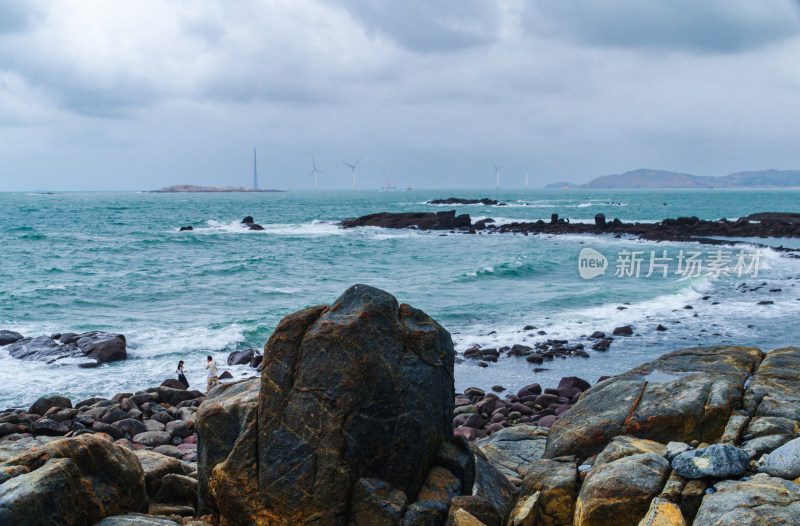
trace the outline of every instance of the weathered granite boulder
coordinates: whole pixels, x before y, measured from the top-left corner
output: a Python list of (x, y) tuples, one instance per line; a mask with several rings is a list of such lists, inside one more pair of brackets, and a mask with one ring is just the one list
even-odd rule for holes
[(700, 526), (753, 526), (785, 524), (797, 524), (800, 513), (800, 485), (780, 478), (770, 477), (764, 474), (758, 474), (750, 480), (736, 482), (704, 498), (693, 524)]
[(800, 431), (800, 373), (797, 365), (800, 361), (800, 347), (789, 347), (769, 351), (748, 385), (744, 401), (745, 408), (752, 417), (742, 437), (746, 442), (741, 445), (755, 456), (768, 452), (796, 437)]
[(578, 476), (577, 465), (574, 457), (564, 457), (556, 459), (542, 459), (533, 463), (529, 468), (523, 483), (521, 494), (526, 497), (519, 500), (524, 501), (530, 496), (539, 494), (537, 507), (534, 511), (535, 524), (545, 526), (568, 526), (572, 524), (578, 487)]
[(670, 501), (659, 498), (654, 498), (646, 515), (639, 523), (639, 526), (686, 526), (686, 523), (678, 505)]
[[(257, 378), (235, 383), (224, 384), (211, 390), (198, 411), (195, 424), (198, 437), (198, 471), (199, 513), (217, 512), (228, 515), (242, 514), (242, 524), (256, 523), (258, 478), (252, 475), (252, 466), (257, 463), (257, 409), (262, 380)], [(253, 496), (253, 502), (245, 509), (243, 493), (248, 493)]]
[(666, 455), (666, 449), (664, 445), (655, 441), (635, 438), (626, 435), (615, 437), (597, 457), (593, 465), (595, 468), (607, 463), (632, 455), (646, 453), (656, 453), (660, 455)]
[(763, 353), (756, 348), (715, 346), (692, 348), (675, 351), (618, 376), (603, 381), (586, 391), (572, 408), (559, 418), (550, 430), (544, 457), (551, 458), (572, 454), (584, 459), (599, 452), (614, 436), (627, 435), (654, 440), (664, 443), (670, 441), (686, 441), (714, 442), (723, 435), (728, 419), (732, 412), (742, 407), (744, 383), (760, 363)]
[(257, 401), (248, 382), (213, 389), (198, 412), (196, 425), (200, 441), (198, 468), (201, 510), (216, 510), (227, 524), (293, 524), (301, 522), (332, 524), (346, 520), (353, 488), (358, 479), (370, 478), (382, 480), (414, 501), (442, 443), (453, 439), (452, 417), (454, 396), (453, 379), (454, 350), (449, 333), (427, 315), (407, 305), (399, 305), (391, 295), (371, 287), (357, 284), (346, 291), (333, 305), (308, 308), (283, 318), (265, 346), (260, 394)]
[(669, 473), (669, 463), (663, 456), (656, 453), (642, 453), (621, 458), (592, 469), (583, 484), (576, 503), (574, 526), (617, 526), (625, 524), (636, 524), (647, 514), (651, 500), (661, 492)]
[(535, 462), (542, 458), (547, 440), (547, 430), (529, 425), (519, 425), (503, 429), (493, 434), (488, 438), (478, 441), (477, 445), (494, 467), (498, 469), (506, 478), (515, 483), (521, 483)]
[(75, 438), (55, 440), (0, 464), (0, 524), (21, 526), (47, 524), (68, 524), (74, 526), (91, 526), (108, 516), (127, 512), (147, 511), (147, 501), (144, 473), (136, 456), (130, 451), (88, 433)]

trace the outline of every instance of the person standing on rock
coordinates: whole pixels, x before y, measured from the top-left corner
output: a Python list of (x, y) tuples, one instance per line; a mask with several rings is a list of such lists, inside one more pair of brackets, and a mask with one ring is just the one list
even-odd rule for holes
[(208, 372), (207, 375), (207, 393), (214, 386), (218, 386), (219, 384), (217, 365), (210, 354), (207, 358), (207, 363), (206, 368)]
[(189, 387), (189, 383), (185, 376), (184, 361), (180, 360), (176, 372), (178, 376), (178, 379), (184, 386), (187, 390)]

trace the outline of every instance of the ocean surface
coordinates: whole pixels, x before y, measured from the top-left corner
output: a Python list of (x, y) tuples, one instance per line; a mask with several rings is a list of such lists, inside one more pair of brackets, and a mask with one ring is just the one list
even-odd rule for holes
[[(16, 330), (27, 336), (99, 330), (125, 334), (130, 359), (89, 370), (16, 360), (0, 347), (0, 408), (26, 406), (42, 394), (57, 393), (76, 399), (139, 390), (173, 376), (177, 360), (185, 360), (193, 388), (205, 389), (204, 358), (211, 354), (238, 379), (253, 369), (224, 366), (231, 350), (262, 347), (282, 316), (309, 305), (331, 303), (351, 284), (362, 283), (380, 287), (432, 316), (451, 332), (459, 353), (475, 343), (484, 347), (534, 343), (551, 338), (587, 343), (583, 336), (630, 323), (636, 335), (616, 338), (607, 353), (589, 350), (590, 358), (555, 359), (538, 372), (522, 358), (505, 357), (483, 369), (470, 359), (456, 364), (456, 388), (503, 386), (512, 390), (535, 381), (551, 387), (563, 376), (576, 375), (593, 382), (682, 347), (715, 344), (753, 345), (765, 350), (800, 343), (797, 322), (800, 311), (800, 260), (766, 247), (756, 254), (754, 247), (715, 247), (689, 243), (657, 243), (610, 236), (528, 236), (508, 234), (476, 235), (369, 228), (343, 230), (334, 221), (381, 211), (438, 211), (451, 209), (500, 222), (546, 219), (554, 212), (573, 221), (591, 221), (597, 212), (626, 221), (656, 221), (664, 218), (695, 215), (703, 219), (734, 218), (762, 211), (800, 212), (800, 191), (620, 191), (531, 189), (512, 191), (300, 191), (254, 194), (68, 193), (62, 194), (0, 193), (0, 329)], [(578, 274), (579, 254), (584, 247), (596, 250), (609, 260), (607, 272), (587, 281)], [(450, 196), (499, 199), (510, 206), (431, 206), (426, 201)], [(703, 273), (679, 272), (679, 251), (702, 252)], [(723, 261), (730, 256), (729, 275), (705, 272), (711, 260)], [(647, 277), (651, 252), (673, 259)], [(249, 214), (266, 230), (248, 231), (239, 222)], [(638, 278), (627, 261), (633, 252), (643, 260)], [(739, 276), (734, 267), (739, 258), (756, 266)], [(798, 240), (761, 240), (771, 244), (798, 247)], [(178, 232), (186, 224), (195, 227), (192, 232)], [(659, 323), (669, 330), (655, 331)]]

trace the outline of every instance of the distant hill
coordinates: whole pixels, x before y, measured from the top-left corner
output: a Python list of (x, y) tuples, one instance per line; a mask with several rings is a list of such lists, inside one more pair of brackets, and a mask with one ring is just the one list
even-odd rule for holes
[(239, 187), (203, 187), (192, 185), (177, 185), (161, 188), (163, 189), (151, 191), (151, 193), (219, 193), (242, 192), (282, 192), (279, 190), (259, 189)]
[[(577, 188), (662, 189), (700, 188), (779, 188), (800, 187), (800, 170), (772, 170), (741, 172), (719, 177), (703, 176), (659, 170), (639, 169), (621, 174), (606, 175), (598, 177), (583, 185), (570, 185), (570, 187)], [(545, 188), (561, 188), (565, 183), (554, 183)]]

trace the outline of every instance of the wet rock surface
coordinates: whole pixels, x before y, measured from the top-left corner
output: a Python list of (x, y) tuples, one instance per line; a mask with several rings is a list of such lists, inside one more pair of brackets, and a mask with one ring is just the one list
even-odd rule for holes
[(18, 338), (4, 346), (12, 357), (23, 360), (34, 361), (42, 361), (49, 364), (74, 364), (80, 367), (96, 367), (103, 363), (127, 359), (126, 341), (124, 335), (94, 331), (80, 334), (69, 333), (50, 336), (42, 336), (31, 338)]

